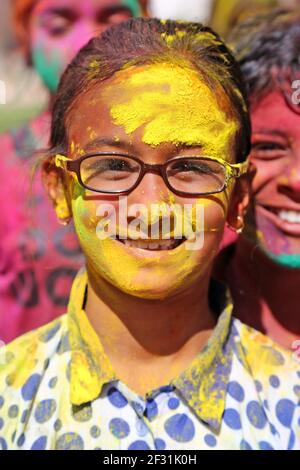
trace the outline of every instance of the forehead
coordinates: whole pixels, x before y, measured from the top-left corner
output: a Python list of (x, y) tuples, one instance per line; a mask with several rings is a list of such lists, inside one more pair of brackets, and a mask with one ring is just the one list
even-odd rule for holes
[[(75, 9), (83, 13), (89, 14), (94, 13), (96, 9), (103, 8), (109, 8), (116, 5), (120, 5), (129, 6), (126, 4), (133, 3), (127, 0), (85, 0), (83, 3), (82, 0), (39, 0), (35, 7), (35, 13), (43, 12), (46, 10), (57, 10), (57, 11), (65, 9)], [(133, 2), (135, 4), (135, 0)]]
[(68, 119), (70, 134), (79, 133), (87, 126), (97, 133), (101, 133), (101, 129), (107, 131), (107, 126), (112, 131), (120, 130), (128, 136), (132, 136), (137, 131), (142, 131), (141, 138), (144, 144), (155, 146), (164, 143), (168, 143), (192, 145), (202, 145), (208, 153), (219, 154), (227, 150), (234, 140), (238, 125), (230, 103), (225, 94), (217, 87), (212, 91), (198, 72), (189, 67), (167, 63), (162, 63), (133, 67), (128, 67), (116, 73), (113, 77), (102, 84), (95, 87), (81, 96), (73, 107)]
[(279, 130), (292, 137), (300, 140), (299, 125), (300, 127), (300, 114), (298, 114), (289, 107), (284, 97), (280, 91), (273, 91), (260, 100), (251, 111), (251, 116), (253, 132), (258, 132), (272, 130)]

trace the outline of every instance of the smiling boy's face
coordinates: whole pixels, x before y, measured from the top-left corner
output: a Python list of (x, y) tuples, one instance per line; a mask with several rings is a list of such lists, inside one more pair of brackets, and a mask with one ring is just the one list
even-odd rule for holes
[[(234, 140), (238, 125), (233, 117), (229, 104), (220, 90), (213, 94), (198, 73), (188, 68), (165, 64), (125, 68), (103, 84), (95, 86), (77, 99), (67, 118), (70, 157), (75, 159), (84, 154), (98, 152), (122, 152), (136, 157), (150, 164), (160, 164), (175, 156), (211, 155), (221, 157), (234, 164)], [(75, 179), (70, 178), (69, 189), (73, 216), (77, 233), (87, 260), (88, 269), (125, 292), (136, 296), (155, 299), (167, 297), (188, 288), (200, 279), (208, 281), (212, 262), (218, 250), (229, 208), (229, 202), (233, 184), (224, 192), (208, 197), (196, 198), (176, 196), (169, 191), (160, 175), (147, 173), (139, 185), (126, 197), (127, 208), (137, 203), (149, 208), (154, 203), (163, 211), (175, 204), (189, 204), (192, 209), (186, 220), (191, 227), (199, 227), (203, 235), (203, 247), (191, 250), (183, 239), (174, 243), (174, 234), (170, 233), (167, 241), (163, 242), (160, 234), (154, 245), (132, 240), (123, 241), (110, 238), (100, 240), (96, 232), (100, 217), (96, 214), (100, 204), (111, 204), (106, 215), (114, 224), (112, 212), (117, 216), (117, 231), (124, 231), (124, 220), (128, 223), (132, 217), (122, 214), (118, 197), (84, 190)], [(204, 209), (203, 226), (196, 211), (200, 204)], [(150, 212), (150, 223), (159, 220), (154, 212)]]
[(257, 169), (256, 175), (253, 181), (253, 187), (255, 207), (255, 224), (257, 232), (255, 236), (263, 250), (277, 262), (288, 267), (300, 268), (300, 135), (299, 131), (300, 125), (300, 115), (287, 105), (286, 100), (280, 92), (274, 91), (263, 98), (253, 110), (251, 115), (253, 133), (251, 158)]

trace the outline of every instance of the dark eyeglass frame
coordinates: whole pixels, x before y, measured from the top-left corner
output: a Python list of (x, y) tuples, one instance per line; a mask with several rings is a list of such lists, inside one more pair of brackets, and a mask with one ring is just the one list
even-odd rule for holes
[[(200, 156), (191, 156), (179, 155), (169, 160), (162, 164), (148, 164), (136, 157), (122, 152), (97, 152), (84, 155), (74, 160), (60, 154), (55, 155), (55, 162), (56, 166), (76, 174), (79, 184), (85, 188), (91, 191), (104, 194), (128, 194), (134, 190), (139, 185), (146, 173), (150, 172), (161, 176), (168, 189), (176, 195), (185, 197), (186, 196), (194, 197), (215, 194), (222, 192), (226, 189), (231, 178), (238, 178), (247, 173), (249, 165), (247, 159), (245, 162), (234, 164), (229, 163), (218, 157)], [(126, 190), (106, 191), (102, 191), (91, 188), (82, 181), (80, 167), (82, 162), (89, 158), (98, 156), (109, 156), (124, 157), (132, 160), (139, 164), (141, 169), (138, 179), (132, 187)], [(172, 162), (185, 159), (198, 161), (197, 160), (215, 161), (225, 168), (225, 180), (223, 186), (220, 190), (216, 191), (194, 193), (190, 193), (174, 189), (170, 184), (167, 175), (167, 168)]]

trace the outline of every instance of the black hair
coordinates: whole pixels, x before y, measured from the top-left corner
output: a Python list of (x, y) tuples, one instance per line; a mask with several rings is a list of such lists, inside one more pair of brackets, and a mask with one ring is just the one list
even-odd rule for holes
[(292, 82), (299, 76), (300, 68), (300, 13), (284, 9), (277, 9), (270, 13), (254, 16), (239, 24), (233, 31), (230, 40), (233, 50), (241, 68), (246, 85), (250, 102), (254, 104), (264, 96), (275, 89), (279, 89), (283, 94), (286, 99), (287, 103), (299, 113), (299, 108), (293, 104), (291, 99), (293, 91), (292, 86)]

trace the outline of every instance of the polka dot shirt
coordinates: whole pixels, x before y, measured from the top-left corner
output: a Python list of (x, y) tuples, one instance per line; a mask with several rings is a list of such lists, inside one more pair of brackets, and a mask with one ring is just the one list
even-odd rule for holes
[(150, 391), (144, 396), (138, 395), (119, 379), (85, 313), (82, 308), (87, 280), (86, 271), (80, 271), (74, 281), (67, 314), (45, 326), (23, 336), (0, 350), (0, 449), (42, 450), (47, 449), (160, 450), (235, 449), (245, 450), (300, 449), (300, 365), (296, 358), (266, 337), (231, 316), (232, 307), (228, 305), (220, 316), (216, 327), (206, 346), (181, 374), (165, 385)]

